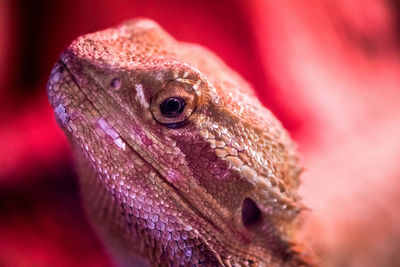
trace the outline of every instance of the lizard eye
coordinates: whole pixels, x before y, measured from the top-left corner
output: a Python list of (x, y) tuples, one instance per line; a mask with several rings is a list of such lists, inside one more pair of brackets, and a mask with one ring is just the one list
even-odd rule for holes
[(171, 118), (172, 117), (176, 117), (180, 115), (183, 111), (186, 104), (184, 100), (182, 98), (176, 97), (170, 97), (166, 99), (160, 104), (160, 109), (161, 113), (163, 116)]
[(197, 100), (192, 88), (188, 85), (176, 82), (170, 82), (165, 89), (160, 91), (151, 101), (151, 110), (152, 114), (156, 121), (160, 123), (165, 125), (170, 128), (177, 128), (183, 125), (183, 124), (193, 111), (195, 107)]

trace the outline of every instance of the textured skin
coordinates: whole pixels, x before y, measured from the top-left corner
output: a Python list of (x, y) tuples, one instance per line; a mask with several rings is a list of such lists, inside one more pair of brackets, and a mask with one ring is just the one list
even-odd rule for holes
[[(127, 22), (117, 27), (79, 37), (64, 52), (52, 71), (47, 88), (49, 99), (59, 123), (69, 140), (76, 156), (83, 200), (89, 216), (103, 241), (121, 265), (129, 266), (151, 264), (157, 266), (292, 266), (306, 265), (294, 244), (297, 215), (302, 209), (297, 192), (300, 171), (294, 147), (287, 133), (278, 121), (259, 101), (248, 84), (211, 52), (200, 46), (178, 42), (152, 21), (139, 19)], [(187, 100), (182, 116), (176, 118), (166, 118), (159, 112), (161, 100), (176, 95)], [(257, 212), (251, 216), (246, 213), (249, 207)]]

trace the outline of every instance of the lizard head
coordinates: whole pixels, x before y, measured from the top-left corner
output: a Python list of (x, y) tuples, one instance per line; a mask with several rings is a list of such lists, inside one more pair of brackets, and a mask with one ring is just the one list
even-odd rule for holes
[(155, 23), (148, 20), (133, 20), (113, 28), (80, 37), (67, 48), (52, 71), (48, 85), (48, 95), (59, 123), (70, 140), (79, 161), (84, 161), (84, 167), (92, 170), (107, 190), (123, 208), (130, 226), (134, 225), (156, 242), (147, 242), (148, 247), (161, 247), (166, 250), (175, 248), (174, 257), (201, 262), (205, 250), (208, 256), (221, 264), (252, 263), (292, 261), (296, 257), (292, 247), (295, 217), (301, 209), (296, 191), (299, 183), (299, 170), (294, 145), (280, 123), (259, 101), (248, 84), (236, 73), (230, 69), (215, 55), (203, 47), (176, 41)]

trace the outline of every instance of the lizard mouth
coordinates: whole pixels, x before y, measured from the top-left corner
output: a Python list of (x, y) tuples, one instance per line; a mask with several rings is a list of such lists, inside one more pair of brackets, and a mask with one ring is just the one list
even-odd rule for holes
[(49, 79), (47, 85), (47, 91), (48, 99), (53, 108), (55, 109), (58, 104), (60, 104), (61, 99), (57, 99), (57, 92), (63, 81), (65, 81), (67, 76), (71, 78), (71, 74), (67, 71), (65, 71), (65, 66), (60, 60), (55, 63), (53, 68), (51, 71)]
[(65, 129), (66, 123), (70, 120), (71, 112), (70, 113), (71, 106), (70, 102), (72, 93), (70, 91), (72, 88), (79, 87), (75, 80), (73, 75), (68, 69), (65, 63), (60, 59), (55, 63), (53, 68), (51, 71), (49, 79), (47, 83), (46, 89), (49, 103), (53, 108), (57, 123), (58, 123), (61, 128)]

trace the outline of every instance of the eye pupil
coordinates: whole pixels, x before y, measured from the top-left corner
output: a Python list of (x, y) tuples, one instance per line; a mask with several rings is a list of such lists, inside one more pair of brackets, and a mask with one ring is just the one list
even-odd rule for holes
[(171, 97), (166, 99), (160, 104), (160, 110), (163, 116), (168, 117), (174, 117), (178, 116), (182, 113), (184, 108), (186, 104), (184, 100), (181, 98), (175, 97)]

